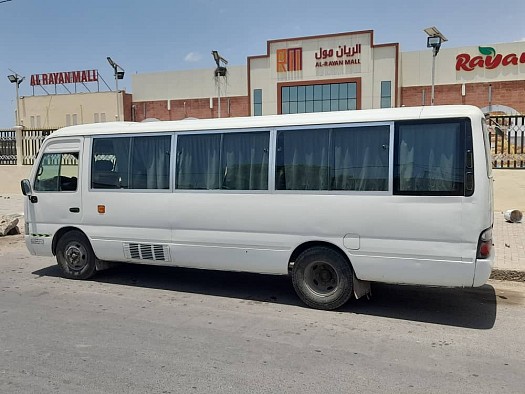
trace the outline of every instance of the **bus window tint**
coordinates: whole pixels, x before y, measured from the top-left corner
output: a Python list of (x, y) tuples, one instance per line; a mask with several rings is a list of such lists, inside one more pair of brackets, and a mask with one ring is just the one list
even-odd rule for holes
[(91, 186), (94, 189), (111, 189), (122, 188), (127, 189), (129, 176), (128, 174), (130, 146), (131, 138), (123, 137), (119, 138), (97, 138), (93, 140)]
[(460, 121), (453, 122), (424, 122), (398, 125), (396, 136), (396, 145), (394, 183), (394, 194), (427, 195), (464, 195), (464, 180), (465, 132)]
[(133, 137), (95, 138), (93, 144), (92, 167), (92, 189), (169, 189), (171, 136), (141, 136)]

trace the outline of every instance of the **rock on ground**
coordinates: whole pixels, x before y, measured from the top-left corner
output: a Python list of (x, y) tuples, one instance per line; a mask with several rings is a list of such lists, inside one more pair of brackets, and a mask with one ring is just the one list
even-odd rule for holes
[(0, 216), (0, 236), (2, 236), (20, 234), (20, 231), (17, 226), (20, 220), (16, 217), (12, 216), (1, 215), (3, 216)]

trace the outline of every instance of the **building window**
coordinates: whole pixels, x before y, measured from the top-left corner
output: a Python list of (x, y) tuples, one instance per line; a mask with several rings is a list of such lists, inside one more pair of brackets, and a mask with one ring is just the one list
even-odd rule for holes
[(381, 100), (380, 107), (383, 108), (391, 108), (391, 81), (381, 81)]
[(78, 114), (66, 114), (66, 126), (77, 125), (78, 123)]
[(262, 114), (262, 89), (254, 89), (253, 96), (253, 110), (254, 116), (261, 116)]
[(94, 113), (94, 123), (105, 122), (106, 122), (106, 114), (104, 113)]
[(348, 83), (342, 83), (295, 86), (283, 86), (281, 89), (281, 114), (304, 113), (350, 110), (357, 109), (357, 82), (350, 82)]

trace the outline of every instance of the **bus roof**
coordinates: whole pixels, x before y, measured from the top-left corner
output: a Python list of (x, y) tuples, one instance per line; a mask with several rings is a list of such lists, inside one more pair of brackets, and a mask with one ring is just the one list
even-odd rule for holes
[(348, 123), (385, 122), (399, 120), (462, 117), (484, 117), (479, 107), (464, 105), (447, 105), (445, 106), (405, 107), (397, 108), (344, 111), (298, 114), (203, 119), (189, 119), (173, 121), (140, 122), (111, 122), (79, 125), (62, 128), (51, 134), (49, 138), (69, 136), (146, 133), (193, 131), (249, 129), (313, 125)]

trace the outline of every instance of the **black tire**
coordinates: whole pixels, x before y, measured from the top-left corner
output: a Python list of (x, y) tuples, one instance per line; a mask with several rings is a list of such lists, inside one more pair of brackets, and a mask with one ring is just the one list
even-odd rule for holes
[(96, 271), (96, 257), (89, 241), (83, 233), (77, 230), (72, 230), (65, 234), (58, 240), (56, 254), (56, 259), (65, 276), (70, 279), (87, 279), (93, 276)]
[(311, 307), (324, 310), (333, 310), (342, 306), (352, 297), (353, 291), (353, 272), (350, 265), (341, 254), (334, 250), (327, 247), (313, 247), (301, 253), (294, 264), (292, 272), (292, 280), (295, 291), (304, 303)]

